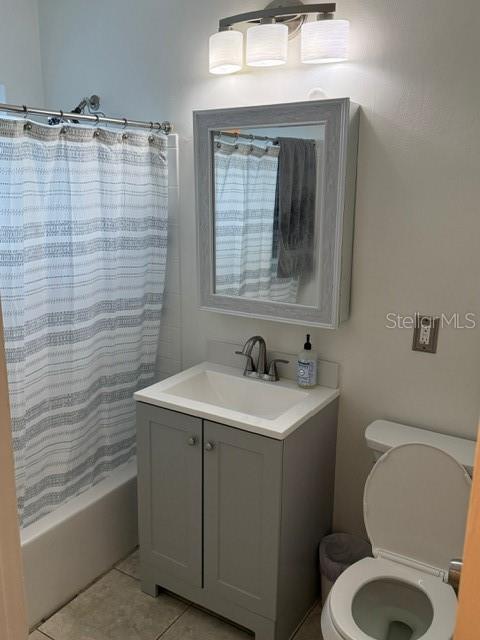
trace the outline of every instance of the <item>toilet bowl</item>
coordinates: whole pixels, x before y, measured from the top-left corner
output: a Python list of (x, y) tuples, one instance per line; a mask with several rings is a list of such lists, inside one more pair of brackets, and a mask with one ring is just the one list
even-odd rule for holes
[(392, 561), (379, 558), (367, 558), (358, 562), (342, 574), (331, 591), (322, 611), (322, 629), (324, 640), (415, 640), (446, 640), (452, 637), (455, 622), (456, 598), (454, 591), (450, 586), (438, 578)]
[(428, 444), (412, 443), (392, 448), (378, 460), (367, 479), (364, 495), (364, 513), (366, 529), (372, 544), (374, 557), (359, 561), (344, 572), (333, 586), (322, 611), (322, 633), (325, 640), (450, 640), (453, 636), (457, 603), (455, 592), (447, 583), (448, 565), (451, 558), (462, 557), (465, 526), (471, 482), (470, 477), (464, 467), (450, 454)]

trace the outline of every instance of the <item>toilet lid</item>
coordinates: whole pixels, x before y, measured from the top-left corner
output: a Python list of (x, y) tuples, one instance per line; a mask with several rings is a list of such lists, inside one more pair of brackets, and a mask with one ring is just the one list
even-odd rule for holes
[(411, 443), (392, 448), (377, 461), (366, 482), (364, 496), (364, 513), (366, 528), (376, 556), (402, 559), (406, 559), (409, 564), (420, 565), (425, 569), (430, 568), (438, 575), (445, 575), (451, 559), (462, 557), (471, 481), (466, 471), (453, 457), (441, 450), (426, 444)]

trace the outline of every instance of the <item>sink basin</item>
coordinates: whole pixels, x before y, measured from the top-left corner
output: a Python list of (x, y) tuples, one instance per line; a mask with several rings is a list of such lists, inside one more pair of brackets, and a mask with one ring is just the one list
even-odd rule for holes
[(282, 440), (307, 419), (340, 395), (338, 390), (320, 386), (303, 390), (291, 381), (283, 379), (277, 382), (269, 382), (243, 377), (241, 371), (231, 367), (205, 362), (135, 393), (136, 400), (250, 431)]
[(292, 389), (265, 383), (261, 381), (231, 375), (206, 369), (184, 381), (169, 387), (168, 393), (175, 396), (205, 403), (262, 418), (271, 419), (277, 418), (296, 404), (306, 399), (309, 395), (302, 390)]

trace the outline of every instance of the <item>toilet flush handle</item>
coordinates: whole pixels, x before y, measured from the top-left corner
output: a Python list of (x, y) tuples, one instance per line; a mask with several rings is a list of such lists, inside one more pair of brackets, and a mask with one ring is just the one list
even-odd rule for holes
[(463, 563), (462, 559), (454, 559), (449, 562), (448, 579), (448, 584), (450, 584), (458, 595), (459, 588)]

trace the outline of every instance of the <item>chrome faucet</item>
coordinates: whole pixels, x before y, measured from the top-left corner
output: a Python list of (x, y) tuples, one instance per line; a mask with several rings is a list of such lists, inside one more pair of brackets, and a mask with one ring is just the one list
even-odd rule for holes
[[(244, 375), (248, 375), (248, 373), (255, 373), (262, 375), (267, 373), (266, 368), (267, 364), (266, 357), (266, 343), (262, 336), (254, 336), (249, 338), (243, 347), (242, 351), (236, 351), (236, 355), (242, 355), (246, 357), (246, 363), (244, 371)], [(258, 352), (257, 363), (255, 364), (252, 354), (254, 347), (258, 342)]]
[[(235, 351), (236, 355), (241, 355), (245, 357), (246, 361), (243, 375), (247, 377), (251, 377), (271, 382), (280, 380), (277, 367), (277, 363), (281, 363), (288, 364), (289, 360), (279, 359), (273, 359), (268, 367), (267, 362), (267, 355), (266, 344), (264, 338), (260, 336), (253, 336), (247, 340), (241, 351)], [(257, 362), (255, 363), (252, 352), (256, 344), (258, 344), (258, 351)]]

